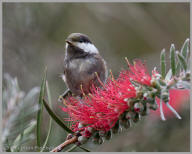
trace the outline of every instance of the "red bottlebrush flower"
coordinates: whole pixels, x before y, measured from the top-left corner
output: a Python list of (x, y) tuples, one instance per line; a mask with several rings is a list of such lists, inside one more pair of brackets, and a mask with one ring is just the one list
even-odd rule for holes
[[(144, 65), (141, 61), (138, 60), (134, 62), (134, 65), (129, 64), (129, 70), (122, 71), (116, 81), (113, 77), (108, 79), (105, 85), (101, 83), (102, 87), (96, 87), (92, 86), (91, 94), (84, 96), (82, 99), (78, 98), (70, 97), (66, 99), (64, 103), (66, 107), (61, 108), (68, 113), (70, 118), (66, 120), (69, 120), (73, 122), (72, 127), (73, 131), (82, 131), (82, 135), (88, 138), (91, 134), (87, 129), (88, 127), (97, 130), (101, 130), (105, 132), (111, 129), (115, 125), (119, 118), (124, 112), (130, 108), (129, 103), (128, 104), (129, 99), (136, 98), (139, 91), (135, 90), (139, 88), (131, 81), (134, 81), (143, 85), (151, 86), (152, 77), (156, 78), (159, 74), (154, 69), (152, 72), (152, 76), (150, 76), (146, 69)], [(140, 112), (141, 108), (135, 105), (135, 112)], [(142, 99), (146, 101), (145, 98)]]
[[(190, 92), (190, 90), (173, 89), (170, 89), (169, 94), (170, 94), (170, 98), (169, 103), (172, 107), (178, 111), (181, 110), (183, 103), (184, 102), (189, 100)], [(163, 109), (167, 116), (167, 117), (171, 117), (175, 115), (170, 111), (170, 110), (165, 104), (164, 102), (163, 104)], [(160, 113), (159, 108), (155, 111), (153, 111), (154, 115), (158, 115), (159, 117)], [(157, 97), (157, 103), (159, 104), (160, 101)]]
[[(130, 65), (132, 64), (128, 63), (129, 68), (130, 69), (122, 72), (121, 71), (120, 77), (125, 78), (123, 77), (130, 79), (128, 80), (132, 80), (144, 85), (150, 86), (151, 84), (151, 79), (152, 79), (145, 66), (140, 60), (135, 60), (134, 63), (134, 65)], [(154, 76), (157, 72), (154, 70), (153, 72), (152, 70), (152, 75)]]
[(82, 135), (85, 137), (89, 138), (92, 134), (88, 128), (86, 128), (83, 133)]
[(74, 131), (76, 131), (81, 129), (83, 128), (78, 128), (78, 126), (79, 122), (83, 124), (86, 124), (84, 128), (82, 129), (84, 129), (89, 126), (97, 130), (102, 130), (107, 131), (113, 127), (121, 114), (126, 110), (129, 108), (126, 99), (136, 97), (136, 92), (135, 88), (130, 81), (128, 77), (124, 78), (119, 77), (117, 80), (112, 79), (108, 79), (107, 83), (101, 88), (92, 87), (92, 94), (86, 96), (82, 99), (81, 100), (76, 98), (71, 97), (66, 100), (65, 99), (65, 103), (66, 107), (61, 109), (69, 114), (70, 118), (74, 123), (73, 127)]
[[(150, 75), (146, 71), (144, 65), (140, 61), (136, 61), (135, 66), (129, 65), (130, 70), (121, 72), (119, 77), (116, 81), (112, 76), (112, 79), (108, 79), (107, 83), (101, 88), (97, 88), (92, 85), (92, 94), (85, 96), (82, 100), (75, 98), (71, 97), (66, 100), (65, 99), (65, 103), (66, 107), (62, 109), (69, 114), (70, 118), (69, 120), (73, 121), (73, 125), (72, 127), (74, 131), (85, 129), (88, 127), (91, 127), (97, 130), (102, 130), (107, 131), (113, 127), (121, 114), (126, 111), (129, 107), (127, 103), (127, 99), (136, 97), (136, 91), (134, 86), (129, 79), (131, 79), (146, 85), (150, 85), (150, 81), (151, 79)], [(78, 123), (85, 124), (85, 126), (80, 128)]]

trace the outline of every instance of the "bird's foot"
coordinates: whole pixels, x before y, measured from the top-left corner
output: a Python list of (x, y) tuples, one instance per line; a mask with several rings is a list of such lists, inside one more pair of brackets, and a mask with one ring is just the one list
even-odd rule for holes
[(68, 88), (65, 92), (58, 97), (58, 102), (63, 102), (65, 98), (72, 95), (71, 91), (70, 91)]
[(64, 100), (63, 95), (60, 95), (58, 98), (58, 102), (62, 103)]

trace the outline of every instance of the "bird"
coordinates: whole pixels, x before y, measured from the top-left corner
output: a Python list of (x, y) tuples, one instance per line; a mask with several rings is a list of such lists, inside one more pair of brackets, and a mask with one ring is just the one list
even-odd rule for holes
[(67, 96), (78, 96), (82, 97), (87, 94), (92, 92), (91, 91), (92, 84), (96, 87), (101, 87), (102, 85), (101, 83), (105, 84), (107, 79), (108, 74), (106, 62), (100, 54), (99, 51), (92, 42), (87, 35), (80, 33), (71, 33), (67, 38), (65, 41), (66, 42), (65, 47), (64, 67), (64, 71), (62, 75), (62, 78), (68, 88), (67, 89), (62, 95), (60, 95), (58, 100), (61, 101)]

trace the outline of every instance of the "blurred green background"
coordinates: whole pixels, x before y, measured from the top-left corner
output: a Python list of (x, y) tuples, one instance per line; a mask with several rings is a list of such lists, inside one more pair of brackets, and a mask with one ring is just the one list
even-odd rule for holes
[[(53, 107), (54, 111), (63, 119), (66, 115), (60, 110), (57, 98), (66, 88), (60, 76), (63, 71), (64, 45), (66, 37), (71, 33), (76, 32), (84, 33), (88, 35), (99, 50), (101, 54), (107, 62), (108, 69), (112, 69), (113, 73), (117, 77), (119, 73), (126, 65), (124, 57), (127, 57), (131, 61), (136, 58), (144, 60), (150, 72), (156, 65), (159, 69), (159, 56), (162, 49), (165, 48), (168, 56), (171, 43), (175, 43), (176, 49), (180, 50), (185, 39), (189, 37), (190, 27), (190, 16), (189, 3), (3, 3), (3, 73), (8, 73), (13, 77), (17, 77), (20, 88), (26, 93), (35, 86), (40, 86), (45, 66), (48, 68), (48, 79), (51, 91)], [(190, 128), (189, 130), (189, 101), (184, 104), (180, 112), (184, 120), (179, 121), (175, 118), (171, 118), (165, 122), (162, 122), (159, 117), (154, 120), (153, 115), (145, 118), (135, 126), (123, 132), (100, 146), (89, 143), (85, 146), (93, 151), (189, 151)], [(48, 145), (53, 147), (64, 141), (66, 137), (66, 132), (55, 123), (53, 123), (53, 127)], [(42, 130), (43, 134), (42, 141), (46, 138), (49, 117), (44, 109), (43, 125)], [(33, 140), (29, 145), (35, 145), (37, 141)], [(81, 151), (79, 148), (75, 151)]]

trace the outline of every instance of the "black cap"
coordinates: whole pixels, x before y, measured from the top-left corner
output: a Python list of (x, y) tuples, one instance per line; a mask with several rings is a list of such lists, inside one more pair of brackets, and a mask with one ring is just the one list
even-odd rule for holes
[(88, 37), (87, 35), (80, 33), (73, 33), (69, 35), (67, 39), (67, 40), (71, 40), (73, 42), (87, 43), (92, 43)]

